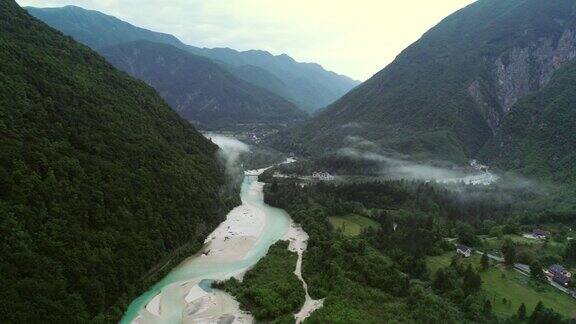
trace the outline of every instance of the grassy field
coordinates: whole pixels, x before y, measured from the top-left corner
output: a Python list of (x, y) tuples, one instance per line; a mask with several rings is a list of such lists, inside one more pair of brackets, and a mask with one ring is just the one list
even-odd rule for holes
[(449, 252), (439, 256), (427, 257), (427, 264), (430, 271), (433, 276), (439, 268), (448, 267), (451, 263), (453, 258), (457, 257), (459, 261), (465, 265), (470, 264), (477, 270), (479, 267), (481, 255), (477, 254), (473, 254), (470, 258), (463, 258), (456, 255), (456, 252)]
[[(545, 306), (553, 309), (565, 316), (570, 318), (576, 315), (576, 300), (550, 286), (546, 285), (540, 288), (536, 288), (529, 282), (529, 278), (521, 274), (514, 270), (507, 270), (500, 266), (494, 266), (488, 270), (481, 272), (483, 290), (487, 297), (491, 301), (495, 314), (507, 317), (516, 313), (519, 306), (524, 302), (529, 314), (540, 300)], [(449, 252), (440, 256), (428, 257), (427, 264), (432, 274), (433, 275), (439, 268), (449, 266), (452, 259), (456, 254), (455, 252)], [(471, 263), (477, 270), (480, 263), (480, 254), (464, 259), (459, 260), (465, 264)], [(504, 297), (507, 302), (503, 303)]]
[(329, 217), (329, 221), (334, 228), (343, 231), (344, 235), (351, 236), (356, 236), (360, 234), (364, 228), (370, 228), (379, 229), (379, 224), (373, 220), (362, 216), (356, 215), (350, 215), (352, 216), (340, 217)]
[[(553, 309), (565, 316), (571, 318), (576, 315), (576, 299), (569, 296), (548, 285), (538, 288), (529, 283), (529, 278), (514, 270), (509, 270), (499, 267), (495, 267), (481, 274), (484, 290), (491, 301), (493, 306), (494, 312), (499, 315), (509, 316), (515, 314), (522, 302), (526, 305), (528, 312), (531, 312), (539, 301), (542, 301), (545, 306)], [(506, 304), (502, 303), (504, 298), (509, 302)]]
[(535, 253), (541, 255), (545, 253), (552, 254), (562, 254), (565, 247), (565, 243), (556, 242), (552, 240), (549, 240), (546, 242), (542, 240), (533, 239), (524, 237), (520, 235), (505, 235), (501, 238), (483, 236), (479, 236), (482, 243), (482, 247), (486, 250), (490, 251), (499, 250), (503, 242), (506, 238), (510, 238), (515, 244), (528, 248)]

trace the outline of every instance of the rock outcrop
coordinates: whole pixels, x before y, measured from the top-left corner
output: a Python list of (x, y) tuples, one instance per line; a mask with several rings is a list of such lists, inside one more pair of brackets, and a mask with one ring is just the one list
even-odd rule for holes
[(554, 72), (576, 58), (576, 30), (572, 28), (567, 28), (559, 39), (548, 37), (539, 39), (523, 47), (515, 47), (493, 59), (492, 67), (493, 78), (492, 82), (482, 80), (493, 84), (486, 87), (480, 80), (474, 80), (467, 89), (469, 94), (477, 105), (491, 130), (494, 134), (500, 127), (503, 117), (508, 114), (514, 105), (522, 98), (541, 89), (549, 82)]

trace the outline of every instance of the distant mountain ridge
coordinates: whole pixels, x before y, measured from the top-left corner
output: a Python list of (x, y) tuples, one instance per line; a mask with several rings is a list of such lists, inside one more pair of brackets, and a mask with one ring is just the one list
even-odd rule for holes
[(314, 155), (320, 152), (333, 152), (348, 146), (353, 139), (366, 139), (382, 149), (394, 150), (417, 159), (439, 159), (463, 162), (478, 155), (481, 150), (500, 130), (511, 112), (521, 106), (514, 106), (520, 100), (546, 86), (556, 71), (573, 61), (576, 56), (576, 2), (569, 0), (479, 0), (444, 19), (401, 53), (391, 64), (307, 122), (279, 134), (270, 140), (270, 144), (288, 151)]
[[(328, 105), (339, 98), (360, 83), (345, 76), (324, 70), (319, 64), (297, 62), (285, 54), (273, 55), (264, 51), (254, 50), (242, 52), (226, 48), (218, 48), (212, 49), (195, 47), (184, 44), (174, 36), (155, 32), (134, 26), (111, 16), (95, 11), (87, 10), (74, 6), (67, 6), (60, 8), (40, 8), (28, 7), (27, 10), (33, 15), (66, 34), (91, 47), (96, 49), (138, 40), (144, 40), (169, 44), (188, 51), (194, 54), (207, 57), (220, 64), (238, 77), (244, 80), (273, 92), (296, 104), (304, 110), (311, 112)], [(252, 66), (252, 73), (247, 73), (246, 66)], [(272, 83), (263, 82), (273, 79), (277, 81)], [(281, 82), (283, 88), (279, 88), (277, 80)]]
[(270, 124), (287, 123), (305, 119), (306, 115), (290, 102), (264, 89), (259, 88), (243, 80), (239, 79), (209, 59), (195, 55), (170, 45), (141, 40), (100, 49), (100, 53), (111, 63), (118, 68), (146, 82), (155, 88), (159, 93), (180, 115), (205, 129), (213, 129), (232, 128), (238, 124), (266, 123)]
[[(73, 37), (79, 42), (84, 44), (96, 50), (101, 48), (128, 42), (140, 40), (145, 40), (173, 45), (179, 47), (185, 47), (185, 45), (173, 35), (163, 33), (153, 32), (143, 28), (137, 27), (111, 16), (103, 14), (97, 11), (88, 10), (72, 5), (55, 8), (46, 8), (24, 7), (29, 13), (54, 28), (64, 33)], [(113, 25), (113, 31), (109, 28)]]
[[(227, 48), (216, 48), (212, 49), (192, 47), (188, 49), (196, 54), (206, 56), (234, 67), (255, 66), (270, 72), (281, 80), (285, 86), (284, 95), (300, 106), (309, 111), (314, 111), (327, 106), (360, 83), (345, 76), (328, 71), (318, 64), (314, 63), (299, 63), (289, 56), (285, 54), (275, 56), (266, 51), (252, 50), (241, 52)], [(257, 83), (258, 81), (253, 79), (248, 76), (244, 76), (247, 81)], [(274, 91), (274, 88), (268, 88), (267, 84), (260, 83), (259, 85)]]

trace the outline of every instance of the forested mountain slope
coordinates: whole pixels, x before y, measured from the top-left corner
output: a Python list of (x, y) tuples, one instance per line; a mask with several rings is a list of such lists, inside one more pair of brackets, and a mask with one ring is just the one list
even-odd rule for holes
[(302, 126), (281, 134), (274, 139), (273, 144), (286, 150), (311, 154), (317, 152), (317, 147), (326, 147), (330, 151), (346, 146), (346, 137), (360, 137), (377, 143), (383, 147), (421, 158), (435, 158), (463, 161), (476, 155), (483, 146), (497, 131), (512, 107), (519, 99), (540, 89), (548, 83), (553, 72), (572, 60), (576, 55), (575, 1), (570, 0), (480, 0), (446, 18), (400, 54), (392, 63), (369, 80), (326, 109), (323, 113)]
[(12, 0), (2, 0), (0, 4), (0, 212), (0, 323), (56, 323), (113, 322), (119, 319), (127, 302), (142, 291), (155, 266), (164, 264), (179, 251), (188, 252), (202, 242), (204, 238), (223, 218), (228, 208), (221, 192), (226, 179), (215, 158), (217, 147), (204, 138), (182, 119), (149, 87), (116, 70), (100, 56), (30, 16)]
[(286, 100), (268, 91), (237, 78), (209, 59), (195, 55), (170, 45), (141, 41), (137, 41), (105, 48), (100, 51), (113, 65), (135, 77), (145, 81), (156, 89), (159, 93), (181, 116), (203, 128), (230, 128), (240, 124), (267, 123), (289, 123), (306, 118), (306, 114)]
[(255, 85), (275, 93), (296, 104), (301, 108), (311, 112), (328, 105), (359, 84), (359, 82), (326, 70), (317, 64), (297, 62), (287, 55), (273, 55), (264, 51), (254, 50), (242, 52), (226, 48), (202, 48), (186, 45), (173, 36), (143, 29), (97, 11), (87, 10), (73, 6), (68, 6), (60, 8), (38, 8), (28, 7), (29, 12), (46, 23), (96, 50), (106, 47), (139, 40), (145, 40), (169, 44), (187, 50), (194, 54), (210, 58), (238, 77)]

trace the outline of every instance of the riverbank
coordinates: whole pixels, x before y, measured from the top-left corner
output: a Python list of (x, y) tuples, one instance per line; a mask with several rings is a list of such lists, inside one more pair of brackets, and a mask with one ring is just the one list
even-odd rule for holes
[(303, 255), (307, 248), (307, 242), (309, 237), (302, 227), (291, 220), (290, 226), (283, 239), (289, 241), (288, 249), (293, 252), (297, 253), (298, 257), (294, 273), (302, 283), (305, 294), (305, 301), (299, 312), (294, 315), (297, 324), (302, 322), (313, 312), (323, 306), (324, 300), (325, 299), (315, 300), (310, 297), (308, 290), (308, 286), (302, 275), (302, 263)]
[(168, 275), (148, 291), (133, 302), (123, 318), (121, 323), (181, 323), (231, 321), (246, 323), (253, 321), (251, 316), (240, 310), (237, 302), (230, 296), (220, 291), (200, 287), (203, 280), (224, 280), (234, 277), (239, 278), (265, 255), (269, 247), (284, 236), (290, 224), (288, 215), (282, 210), (266, 205), (263, 200), (263, 183), (257, 182), (257, 175), (264, 171), (257, 170), (249, 173), (243, 180), (241, 194), (242, 204), (231, 211), (224, 222), (219, 225), (206, 239), (204, 247), (199, 253), (185, 260)]

